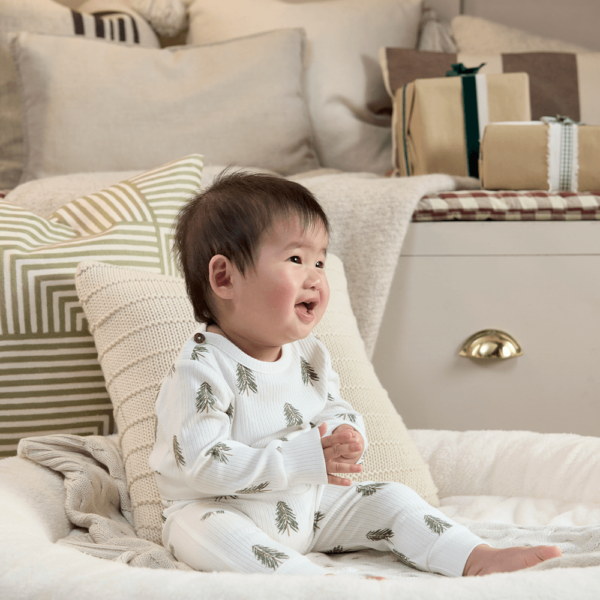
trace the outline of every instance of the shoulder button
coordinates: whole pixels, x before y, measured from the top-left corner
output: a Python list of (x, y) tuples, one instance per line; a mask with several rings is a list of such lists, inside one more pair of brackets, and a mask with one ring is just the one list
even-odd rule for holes
[(205, 337), (202, 333), (196, 333), (194, 336), (194, 341), (197, 343), (202, 343), (204, 342), (206, 338)]

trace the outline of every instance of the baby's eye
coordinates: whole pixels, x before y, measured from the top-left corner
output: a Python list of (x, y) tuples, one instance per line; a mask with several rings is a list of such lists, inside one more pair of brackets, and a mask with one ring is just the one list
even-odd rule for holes
[[(296, 262), (292, 259), (298, 259), (300, 262), (296, 264), (301, 264), (301, 259), (299, 256), (295, 255), (289, 258), (292, 262)], [(317, 265), (322, 265), (322, 266), (318, 268), (324, 269), (325, 266), (323, 262), (322, 261), (318, 261)]]

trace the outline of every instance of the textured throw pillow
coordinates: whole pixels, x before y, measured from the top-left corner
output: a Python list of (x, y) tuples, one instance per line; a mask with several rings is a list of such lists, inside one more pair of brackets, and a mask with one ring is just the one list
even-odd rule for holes
[[(80, 263), (75, 277), (78, 294), (95, 341), (106, 382), (114, 406), (133, 509), (134, 525), (138, 536), (161, 544), (162, 507), (154, 476), (147, 462), (155, 439), (155, 402), (160, 385), (188, 336), (194, 331), (204, 331), (206, 325), (195, 322), (183, 279), (152, 274), (90, 261)], [(411, 487), (434, 506), (439, 504), (429, 469), (421, 457), (402, 420), (379, 381), (366, 353), (350, 303), (343, 264), (336, 255), (328, 255), (327, 272), (332, 296), (324, 316), (313, 332), (326, 345), (331, 355), (333, 367), (340, 376), (341, 394), (364, 418), (370, 445), (364, 457), (363, 472), (347, 476), (357, 482), (371, 480), (401, 482)]]
[(458, 52), (464, 53), (483, 54), (491, 55), (505, 53), (532, 52), (562, 52), (579, 53), (590, 52), (586, 48), (558, 40), (532, 34), (518, 29), (505, 26), (482, 18), (466, 15), (460, 15), (451, 20), (451, 31), (457, 46)]
[(307, 35), (306, 76), (309, 107), (315, 130), (315, 143), (322, 166), (349, 171), (364, 171), (383, 174), (390, 168), (391, 136), (389, 111), (391, 103), (385, 91), (377, 59), (380, 46), (416, 47), (423, 0), (305, 0), (301, 1), (277, 0), (195, 0), (191, 3), (188, 42), (195, 44), (221, 41), (240, 36), (283, 27), (303, 27)]
[(159, 48), (158, 38), (149, 25), (142, 17), (122, 3), (96, 0), (88, 12), (96, 14), (85, 14), (70, 9), (50, 0), (0, 0), (0, 189), (12, 189), (17, 185), (21, 176), (24, 156), (22, 128), (21, 102), (17, 84), (17, 75), (9, 48), (10, 32), (25, 31), (35, 33), (44, 33), (65, 36), (101, 39), (106, 42)]
[(146, 169), (179, 156), (202, 151), (210, 164), (261, 167), (287, 175), (318, 168), (311, 142), (311, 128), (302, 84), (304, 33), (297, 28), (261, 34), (219, 44), (152, 49), (116, 46), (89, 40), (22, 33), (15, 38), (13, 48), (23, 98), (26, 157), (22, 181), (69, 173)]
[(590, 125), (600, 125), (600, 53), (523, 52), (492, 55), (460, 53), (422, 52), (400, 48), (381, 48), (380, 61), (388, 92), (392, 95), (406, 84), (417, 79), (444, 77), (454, 63), (462, 63), (467, 67), (474, 67), (486, 63), (478, 72), (482, 74), (512, 73), (525, 72), (529, 75), (532, 120), (538, 120), (543, 116), (565, 115)]
[(47, 220), (0, 199), (0, 413), (0, 457), (14, 456), (20, 438), (57, 433), (90, 434), (101, 435), (114, 431), (112, 409), (94, 343), (75, 291), (74, 274), (79, 261), (90, 259), (130, 266), (156, 273), (174, 274), (175, 270), (170, 253), (172, 224), (179, 207), (201, 188), (202, 156), (195, 155), (171, 163), (65, 205)]

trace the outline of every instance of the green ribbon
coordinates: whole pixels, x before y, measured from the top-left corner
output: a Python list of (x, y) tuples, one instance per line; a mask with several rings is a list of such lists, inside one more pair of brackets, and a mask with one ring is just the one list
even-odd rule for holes
[(464, 118), (466, 149), (468, 172), (469, 176), (479, 178), (478, 165), (479, 154), (480, 148), (478, 111), (477, 101), (476, 82), (475, 75), (462, 75), (462, 82), (463, 108)]
[(478, 165), (479, 153), (480, 149), (479, 130), (476, 84), (475, 76), (478, 72), (486, 63), (483, 63), (476, 67), (468, 68), (462, 63), (454, 63), (451, 70), (446, 72), (446, 77), (460, 76), (462, 79), (463, 107), (465, 130), (466, 151), (469, 176), (479, 178)]
[(478, 73), (479, 69), (480, 69), (487, 63), (483, 63), (477, 67), (470, 68), (466, 68), (463, 63), (455, 63), (450, 66), (452, 66), (452, 70), (446, 72), (446, 77), (458, 76), (467, 75), (473, 75)]

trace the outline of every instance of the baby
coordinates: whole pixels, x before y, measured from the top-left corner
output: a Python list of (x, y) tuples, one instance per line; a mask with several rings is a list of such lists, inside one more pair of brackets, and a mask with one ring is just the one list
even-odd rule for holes
[(407, 486), (393, 482), (353, 483), (339, 474), (360, 472), (368, 444), (363, 418), (340, 395), (340, 381), (325, 345), (311, 333), (326, 311), (330, 295), (326, 269), (329, 223), (322, 208), (307, 188), (282, 178), (239, 172), (226, 172), (183, 208), (178, 218), (174, 247), (198, 322), (207, 324), (205, 333), (198, 332), (188, 339), (163, 383), (156, 402), (157, 436), (150, 460), (164, 505), (162, 542), (177, 558), (197, 570), (312, 575), (329, 573), (305, 556), (309, 552), (334, 553), (367, 549), (392, 552), (404, 565), (449, 576), (476, 575), (522, 569), (562, 554), (557, 546), (519, 547), (497, 550), (429, 504)]

